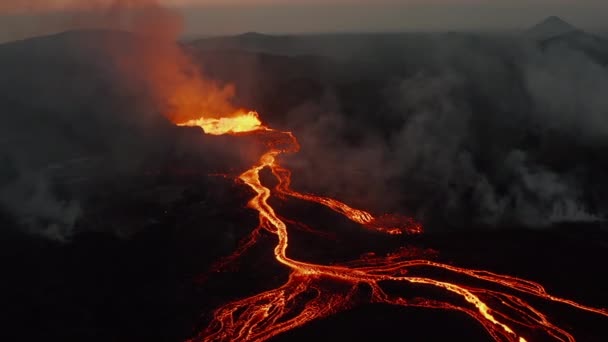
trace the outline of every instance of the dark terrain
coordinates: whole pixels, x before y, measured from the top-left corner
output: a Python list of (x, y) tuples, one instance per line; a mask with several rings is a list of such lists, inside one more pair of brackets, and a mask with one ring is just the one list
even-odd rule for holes
[[(493, 36), (455, 33), (294, 36), (276, 37), (257, 34), (199, 40), (183, 45), (209, 79), (236, 85), (235, 105), (256, 109), (270, 126), (293, 131), (302, 143), (302, 152), (284, 161), (294, 172), (294, 189), (335, 197), (375, 213), (394, 212), (415, 216), (429, 232), (417, 237), (392, 238), (366, 232), (317, 206), (273, 199), (285, 216), (308, 218), (308, 224), (329, 233), (326, 239), (294, 229), (290, 253), (306, 260), (329, 262), (349, 260), (371, 251), (383, 254), (405, 246), (434, 249), (442, 262), (517, 276), (541, 283), (551, 293), (595, 307), (608, 307), (603, 276), (608, 240), (604, 219), (608, 210), (607, 158), (608, 126), (603, 90), (608, 84), (608, 44), (605, 39), (577, 30), (539, 41), (522, 36)], [(257, 213), (244, 207), (253, 194), (245, 186), (216, 173), (237, 175), (254, 161), (260, 149), (246, 137), (207, 137), (197, 129), (174, 127), (134, 83), (121, 84), (97, 42), (111, 42), (135, 51), (139, 37), (120, 31), (75, 31), (0, 45), (0, 218), (5, 292), (2, 340), (97, 341), (180, 341), (195, 336), (208, 322), (213, 309), (229, 301), (280, 285), (288, 274), (273, 259), (274, 236), (267, 236), (244, 257), (209, 275), (213, 263), (230, 254), (257, 224)], [(278, 336), (274, 341), (343, 340), (384, 340), (396, 335), (415, 341), (490, 341), (480, 325), (463, 314), (416, 309), (364, 305)], [(605, 319), (554, 304), (539, 304), (555, 322), (581, 341), (606, 341)]]
[[(7, 315), (4, 333), (21, 340), (156, 341), (186, 340), (204, 327), (212, 310), (225, 302), (280, 285), (286, 277), (286, 271), (276, 264), (271, 254), (274, 238), (267, 235), (259, 245), (241, 259), (228, 265), (221, 273), (206, 273), (213, 263), (236, 248), (234, 241), (248, 233), (256, 224), (256, 215), (242, 207), (248, 198), (248, 190), (229, 181), (208, 180), (192, 180), (179, 201), (167, 206), (125, 202), (122, 211), (134, 221), (157, 220), (127, 240), (100, 233), (81, 233), (67, 245), (24, 236), (18, 233), (5, 233), (2, 243), (6, 292), (5, 311)], [(360, 251), (388, 252), (401, 246), (415, 246), (439, 250), (439, 259), (461, 266), (486, 269), (541, 282), (551, 293), (599, 307), (608, 306), (600, 263), (607, 250), (608, 235), (597, 227), (572, 224), (549, 231), (537, 231), (524, 229), (493, 231), (464, 229), (458, 232), (433, 233), (419, 237), (395, 239), (364, 232), (351, 224), (338, 229), (349, 233), (326, 244), (317, 237), (294, 231), (294, 254), (304, 255), (308, 249), (316, 256), (308, 259), (331, 261), (337, 255), (357, 257)], [(463, 314), (440, 311), (364, 304), (351, 310), (287, 333), (274, 339), (278, 341), (307, 341), (311, 339), (346, 338), (372, 340), (403, 336), (420, 341), (464, 340), (473, 341), (492, 341), (479, 324)], [(606, 338), (603, 319), (559, 305), (542, 304), (556, 324), (563, 326), (580, 341), (602, 341)], [(312, 208), (308, 215), (329, 215), (324, 209)], [(112, 222), (112, 216), (106, 216), (103, 222)]]

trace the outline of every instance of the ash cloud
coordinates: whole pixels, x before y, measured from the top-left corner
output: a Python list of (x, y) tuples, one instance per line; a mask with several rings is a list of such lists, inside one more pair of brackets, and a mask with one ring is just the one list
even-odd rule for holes
[[(196, 118), (208, 113), (220, 115), (232, 112), (233, 86), (214, 83), (204, 78), (198, 65), (194, 64), (176, 40), (181, 30), (181, 18), (152, 0), (90, 2), (86, 8), (67, 7), (62, 10), (72, 10), (55, 29), (61, 28), (77, 30), (0, 45), (0, 104), (3, 109), (0, 137), (0, 211), (9, 216), (26, 232), (60, 241), (67, 241), (81, 229), (77, 222), (90, 213), (91, 205), (87, 204), (110, 188), (118, 187), (114, 196), (122, 196), (147, 185), (140, 178), (145, 172), (165, 169), (172, 159), (191, 158), (203, 164), (213, 164), (214, 159), (238, 162), (250, 147), (223, 152), (222, 142), (207, 142), (197, 130), (177, 129), (172, 122)], [(103, 230), (109, 231), (130, 229), (113, 227), (110, 222), (93, 222)]]

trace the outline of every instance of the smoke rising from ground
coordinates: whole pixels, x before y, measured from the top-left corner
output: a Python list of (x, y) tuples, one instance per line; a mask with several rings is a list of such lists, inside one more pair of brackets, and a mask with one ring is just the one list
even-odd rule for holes
[[(138, 184), (136, 169), (170, 166), (175, 155), (195, 155), (204, 163), (238, 160), (247, 149), (229, 148), (220, 140), (203, 141), (198, 130), (184, 138), (170, 122), (233, 112), (233, 100), (258, 111), (270, 125), (294, 131), (304, 148), (297, 155), (286, 157), (285, 163), (294, 170), (294, 188), (334, 197), (376, 213), (395, 212), (414, 215), (429, 227), (545, 227), (563, 221), (601, 221), (607, 212), (604, 151), (608, 143), (608, 104), (600, 91), (606, 87), (608, 54), (573, 47), (568, 37), (556, 42), (535, 42), (521, 36), (431, 35), (361, 35), (279, 38), (250, 35), (236, 39), (202, 41), (183, 48), (174, 43), (180, 28), (180, 18), (150, 2), (143, 2), (147, 6), (106, 8), (95, 31), (79, 31), (0, 47), (0, 62), (7, 66), (1, 83), (3, 107), (20, 115), (8, 115), (2, 126), (0, 181), (0, 204), (32, 233), (66, 241), (74, 232), (73, 226), (88, 212), (82, 200), (95, 191), (73, 179), (90, 179), (81, 183), (103, 185), (110, 179), (120, 179), (122, 183)], [(241, 51), (253, 47), (255, 53)], [(274, 57), (259, 52), (272, 51)]]
[[(61, 23), (65, 29), (78, 28), (87, 29), (0, 46), (0, 60), (3, 78), (0, 82), (0, 102), (4, 111), (1, 135), (0, 159), (4, 161), (0, 169), (0, 204), (29, 232), (62, 241), (68, 240), (74, 234), (74, 226), (82, 214), (81, 201), (115, 177), (129, 184), (153, 159), (161, 170), (169, 153), (199, 153), (184, 145), (177, 136), (172, 123), (206, 116), (225, 115), (235, 112), (230, 101), (235, 89), (229, 85), (219, 85), (204, 78), (201, 71), (176, 41), (181, 31), (181, 17), (152, 0), (131, 1), (99, 1), (80, 8), (77, 2), (63, 4), (72, 14)], [(204, 154), (216, 153), (219, 148), (203, 144)], [(34, 5), (30, 10), (40, 9)]]
[[(559, 45), (544, 48), (522, 37), (493, 39), (444, 36), (426, 40), (410, 39), (407, 48), (370, 49), (378, 56), (392, 54), (370, 64), (393, 63), (406, 72), (379, 71), (357, 76), (383, 79), (380, 92), (375, 90), (376, 83), (366, 88), (372, 103), (387, 103), (389, 108), (370, 108), (363, 99), (352, 98), (339, 87), (327, 87), (323, 100), (311, 102), (292, 111), (286, 125), (293, 126), (303, 145), (303, 151), (289, 162), (296, 172), (295, 183), (304, 188), (325, 193), (381, 211), (409, 211), (433, 227), (454, 227), (486, 225), (492, 227), (520, 225), (539, 228), (566, 221), (592, 222), (602, 220), (608, 209), (604, 190), (607, 185), (600, 172), (606, 165), (601, 153), (608, 144), (607, 116), (608, 104), (600, 93), (608, 79), (605, 65), (584, 53)], [(325, 170), (324, 175), (309, 173), (306, 169)]]

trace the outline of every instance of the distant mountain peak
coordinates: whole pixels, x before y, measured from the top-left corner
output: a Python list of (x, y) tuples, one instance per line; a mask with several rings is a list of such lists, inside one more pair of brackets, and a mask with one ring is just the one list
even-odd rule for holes
[(550, 16), (544, 20), (527, 31), (527, 35), (532, 38), (538, 40), (543, 40), (548, 39), (568, 33), (579, 30), (559, 17), (555, 16)]

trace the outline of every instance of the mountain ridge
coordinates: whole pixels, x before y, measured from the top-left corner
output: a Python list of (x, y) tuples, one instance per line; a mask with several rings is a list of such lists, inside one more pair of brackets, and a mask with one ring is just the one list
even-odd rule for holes
[(544, 40), (549, 39), (566, 34), (574, 32), (582, 32), (582, 31), (559, 17), (555, 16), (550, 16), (545, 19), (541, 22), (535, 25), (526, 31), (526, 35), (536, 40)]

